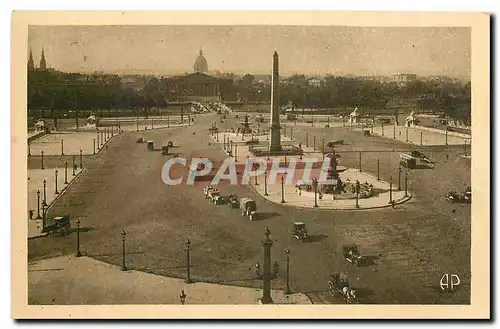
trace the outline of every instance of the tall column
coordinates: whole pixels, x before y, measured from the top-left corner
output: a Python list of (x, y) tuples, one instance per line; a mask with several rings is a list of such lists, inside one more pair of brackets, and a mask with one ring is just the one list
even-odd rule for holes
[(260, 301), (263, 304), (272, 304), (273, 302), (271, 295), (271, 279), (272, 275), (271, 270), (271, 247), (273, 242), (270, 238), (271, 232), (267, 226), (265, 232), (266, 238), (263, 242), (264, 252), (263, 280), (263, 295)]
[(271, 88), (271, 132), (270, 151), (273, 152), (282, 150), (280, 136), (280, 124), (279, 120), (280, 108), (280, 98), (279, 91), (280, 93), (279, 82), (279, 60), (277, 52), (275, 50), (273, 57), (272, 81)]

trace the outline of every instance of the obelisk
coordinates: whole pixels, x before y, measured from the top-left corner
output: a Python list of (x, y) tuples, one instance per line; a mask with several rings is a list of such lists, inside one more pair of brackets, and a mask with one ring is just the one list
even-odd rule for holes
[(273, 69), (272, 73), (271, 94), (271, 128), (270, 152), (278, 152), (282, 151), (281, 142), (281, 129), (279, 120), (280, 110), (279, 70), (279, 60), (277, 52), (275, 50), (273, 57)]

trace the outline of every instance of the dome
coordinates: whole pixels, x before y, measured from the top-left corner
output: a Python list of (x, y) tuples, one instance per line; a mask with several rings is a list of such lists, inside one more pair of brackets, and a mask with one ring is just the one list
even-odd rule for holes
[(206, 74), (208, 71), (208, 65), (207, 61), (203, 55), (201, 48), (200, 51), (199, 55), (196, 59), (194, 65), (194, 71), (195, 73), (199, 73)]

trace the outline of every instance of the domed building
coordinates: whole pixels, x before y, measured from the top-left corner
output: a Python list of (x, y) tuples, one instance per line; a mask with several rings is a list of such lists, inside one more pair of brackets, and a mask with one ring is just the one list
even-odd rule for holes
[(195, 61), (194, 66), (194, 71), (195, 73), (199, 73), (206, 74), (208, 71), (208, 64), (206, 59), (203, 55), (203, 53), (201, 49), (200, 50), (199, 54)]

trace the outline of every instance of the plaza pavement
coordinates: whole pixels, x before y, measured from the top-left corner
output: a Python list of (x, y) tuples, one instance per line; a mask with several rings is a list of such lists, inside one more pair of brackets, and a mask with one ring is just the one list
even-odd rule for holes
[[(340, 177), (343, 182), (354, 182), (358, 179), (361, 184), (365, 183), (373, 185), (374, 190), (379, 192), (372, 197), (368, 198), (359, 198), (357, 208), (355, 199), (334, 199), (334, 196), (324, 195), (322, 199), (317, 199), (318, 209), (339, 210), (355, 210), (379, 208), (391, 206), (390, 183), (380, 180), (372, 175), (354, 168), (350, 168), (340, 173)], [(251, 134), (246, 135), (230, 133), (223, 133), (219, 135), (219, 144), (222, 148), (221, 142), (225, 136), (227, 141), (232, 141), (239, 146), (236, 150), (236, 159), (242, 163), (248, 157), (253, 157), (248, 148), (245, 142), (253, 138), (259, 140), (262, 145), (268, 145), (268, 140), (267, 135), (252, 136)], [(285, 203), (282, 205), (304, 208), (314, 208), (314, 192), (298, 191), (294, 184), (284, 184), (283, 190)], [(281, 203), (282, 199), (281, 176), (287, 176), (278, 174), (275, 184), (267, 184), (267, 197), (264, 182), (264, 175), (257, 175), (257, 186), (253, 177), (249, 178), (249, 183), (259, 195), (270, 202)], [(411, 198), (411, 194), (408, 190), (405, 194), (403, 182), (401, 185), (403, 190), (398, 190), (397, 182), (393, 180), (392, 189), (392, 199), (396, 205), (407, 201)], [(316, 150), (310, 142), (308, 146), (302, 145), (302, 149), (307, 153), (307, 158), (314, 158), (320, 161), (324, 155), (318, 150), (323, 147), (318, 145), (318, 141), (316, 141)], [(290, 145), (297, 143), (289, 137), (281, 136), (282, 145)], [(294, 158), (297, 162), (301, 161), (298, 156), (287, 156), (287, 162)], [(285, 156), (274, 156), (271, 158), (279, 158), (281, 162), (285, 162)], [(303, 172), (301, 169), (296, 169), (295, 178)], [(216, 140), (216, 135), (211, 137)]]
[[(133, 270), (122, 271), (119, 266), (111, 265), (88, 257), (63, 256), (35, 261), (28, 264), (28, 304), (57, 305), (89, 305), (112, 304), (180, 304), (180, 294), (183, 289), (186, 296), (185, 305), (200, 304), (259, 304), (258, 300), (262, 295), (262, 289), (250, 288), (198, 282), (186, 284), (183, 279), (171, 278)], [(275, 304), (312, 304), (305, 294), (296, 293), (286, 296), (282, 291), (272, 290), (271, 295)]]
[[(45, 156), (72, 155), (79, 155), (81, 150), (83, 155), (97, 154), (100, 150), (104, 148), (107, 142), (113, 137), (119, 135), (118, 125), (114, 125), (114, 121), (111, 127), (102, 126), (98, 128), (84, 126), (80, 127), (78, 132), (74, 131), (60, 131), (47, 134), (29, 144), (29, 154), (32, 156), (40, 156), (43, 150)], [(182, 126), (187, 126), (187, 123), (183, 124), (162, 120), (160, 121), (154, 121), (153, 124), (149, 121), (137, 121), (120, 123), (120, 130), (125, 131), (146, 131), (154, 129), (172, 128)]]
[[(37, 191), (40, 190), (40, 216), (43, 216), (44, 189), (43, 184), (44, 178), (46, 181), (46, 204), (50, 207), (56, 199), (64, 194), (72, 182), (75, 181), (84, 170), (79, 167), (78, 161), (74, 176), (71, 162), (68, 164), (67, 181), (68, 184), (65, 183), (65, 168), (48, 169), (43, 170), (39, 169), (28, 169), (28, 207), (26, 215), (28, 222), (28, 238), (46, 235), (42, 231), (42, 219), (37, 219), (38, 215), (38, 204)], [(57, 185), (58, 194), (55, 193), (56, 184), (55, 171), (56, 169), (58, 170)], [(29, 217), (29, 210), (33, 210), (33, 216), (31, 221)]]

